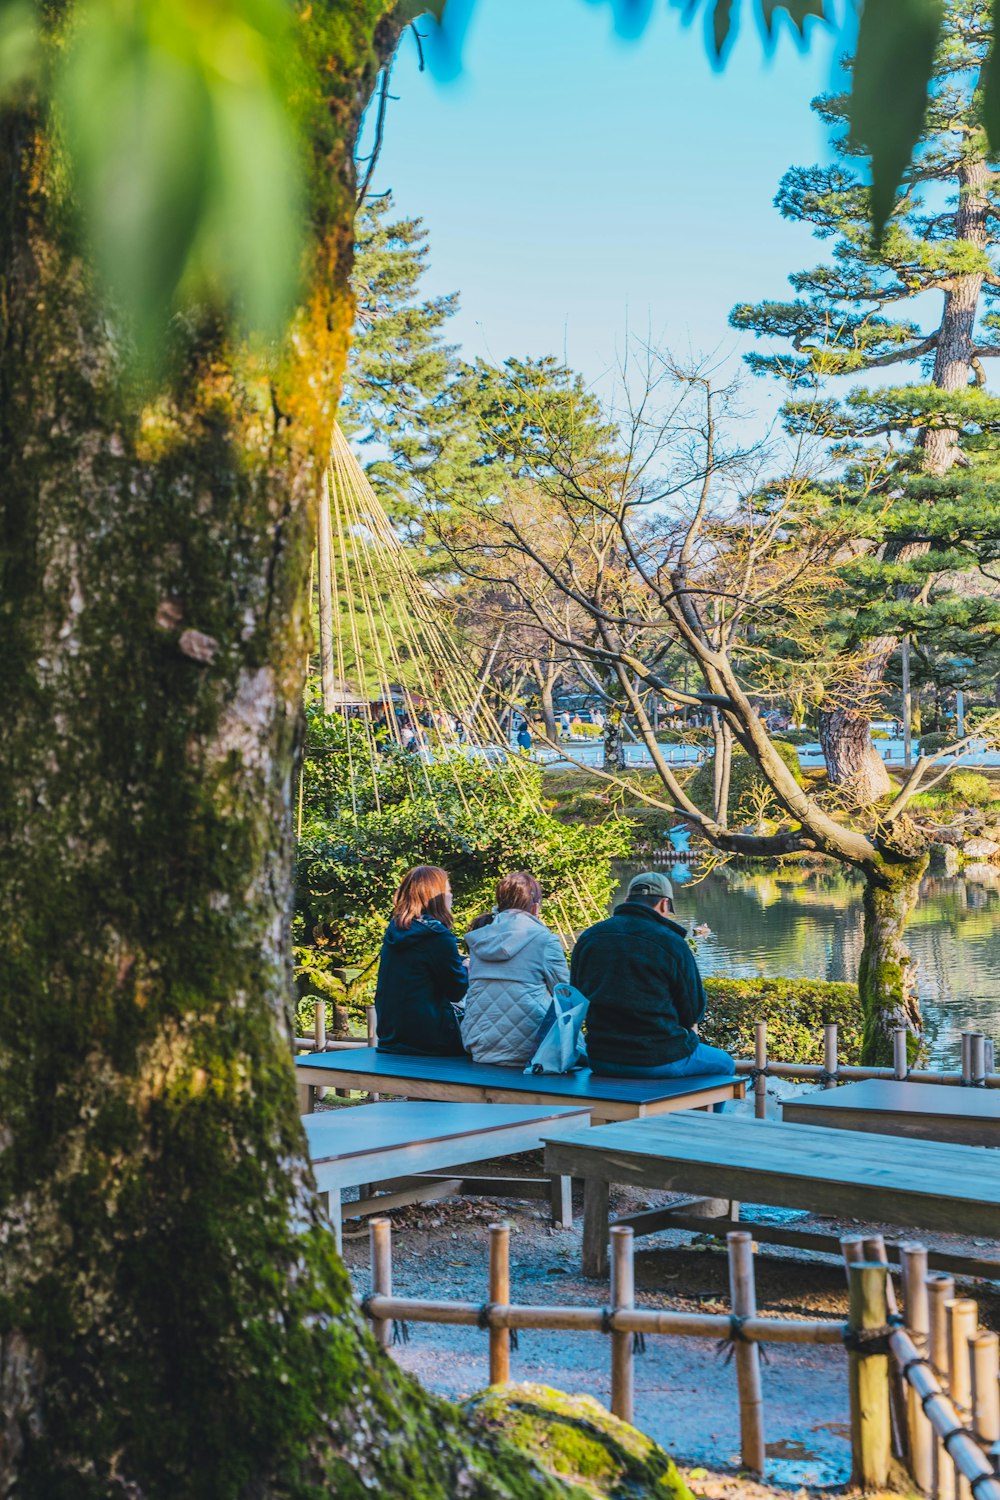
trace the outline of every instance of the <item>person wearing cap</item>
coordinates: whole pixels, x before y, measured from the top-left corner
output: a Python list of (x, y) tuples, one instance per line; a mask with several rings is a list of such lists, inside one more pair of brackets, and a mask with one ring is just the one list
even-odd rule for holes
[(588, 999), (587, 1046), (592, 1071), (598, 1075), (626, 1077), (679, 1077), (710, 1074), (733, 1075), (736, 1064), (726, 1052), (702, 1042), (695, 1031), (705, 1012), (706, 998), (701, 976), (681, 925), (671, 919), (674, 890), (665, 875), (656, 871), (636, 874), (629, 883), (625, 902), (616, 907), (613, 916), (585, 930), (576, 942), (571, 961), (571, 983)]

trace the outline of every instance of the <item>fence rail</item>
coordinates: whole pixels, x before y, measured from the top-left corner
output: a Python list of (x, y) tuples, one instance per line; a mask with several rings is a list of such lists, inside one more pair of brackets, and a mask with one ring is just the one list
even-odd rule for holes
[(850, 1295), (848, 1320), (798, 1320), (757, 1314), (752, 1236), (747, 1230), (727, 1235), (731, 1312), (714, 1314), (634, 1307), (634, 1231), (622, 1226), (612, 1227), (610, 1299), (605, 1306), (530, 1306), (510, 1301), (509, 1226), (490, 1226), (487, 1299), (481, 1303), (400, 1297), (392, 1293), (391, 1221), (384, 1217), (370, 1220), (372, 1291), (362, 1304), (378, 1343), (388, 1350), (400, 1325), (410, 1322), (482, 1328), (487, 1333), (490, 1384), (509, 1382), (512, 1330), (600, 1331), (610, 1339), (611, 1412), (633, 1422), (636, 1336), (671, 1335), (709, 1340), (734, 1352), (743, 1466), (762, 1473), (766, 1449), (759, 1345), (763, 1343), (838, 1346), (847, 1348), (853, 1482), (865, 1488), (884, 1488), (891, 1481), (891, 1457), (902, 1462), (919, 1489), (936, 1500), (1000, 1500), (1000, 1343), (995, 1333), (979, 1330), (976, 1303), (954, 1295), (953, 1277), (927, 1273), (927, 1250), (917, 1243), (903, 1246), (904, 1315), (900, 1315), (881, 1237), (846, 1236), (842, 1242)]

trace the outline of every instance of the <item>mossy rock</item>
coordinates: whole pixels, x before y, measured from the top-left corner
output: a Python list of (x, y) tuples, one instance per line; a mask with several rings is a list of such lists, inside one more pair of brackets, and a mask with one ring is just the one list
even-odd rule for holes
[[(732, 757), (728, 808), (731, 819), (748, 821), (772, 815), (777, 808), (777, 804), (764, 778), (752, 760), (742, 749), (734, 748)], [(703, 812), (711, 813), (713, 808), (714, 780), (714, 755), (707, 758), (699, 767), (684, 789)], [(797, 751), (794, 746), (777, 739), (773, 745), (800, 785), (804, 784)]]
[(589, 1395), (568, 1395), (539, 1384), (516, 1384), (486, 1390), (470, 1400), (468, 1410), (487, 1427), (500, 1433), (568, 1487), (568, 1494), (585, 1500), (694, 1500), (671, 1457), (647, 1436), (615, 1417)]

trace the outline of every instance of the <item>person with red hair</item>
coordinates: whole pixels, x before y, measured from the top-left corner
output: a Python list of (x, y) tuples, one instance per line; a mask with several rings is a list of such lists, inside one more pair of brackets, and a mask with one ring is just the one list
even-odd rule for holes
[(452, 928), (452, 895), (447, 872), (439, 867), (422, 865), (406, 872), (397, 891), (392, 915), (382, 943), (375, 999), (379, 1051), (434, 1055), (462, 1055), (464, 1051), (460, 1031), (461, 1007), (468, 985), (468, 969), (461, 957)]

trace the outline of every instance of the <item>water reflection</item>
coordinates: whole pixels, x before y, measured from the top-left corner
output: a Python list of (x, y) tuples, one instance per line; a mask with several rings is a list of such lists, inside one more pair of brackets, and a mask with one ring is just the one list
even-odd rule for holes
[[(837, 866), (789, 867), (758, 873), (727, 867), (694, 884), (677, 882), (676, 906), (679, 918), (690, 925), (705, 923), (711, 934), (698, 939), (698, 958), (704, 972), (737, 978), (772, 975), (854, 981), (862, 944), (861, 879)], [(920, 899), (906, 934), (917, 965), (918, 987), (927, 1026), (932, 1063), (957, 1065), (962, 1029), (977, 1028), (1000, 1040), (1000, 870), (977, 867), (977, 878), (927, 876), (922, 883)]]

